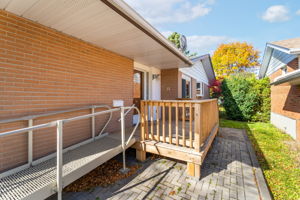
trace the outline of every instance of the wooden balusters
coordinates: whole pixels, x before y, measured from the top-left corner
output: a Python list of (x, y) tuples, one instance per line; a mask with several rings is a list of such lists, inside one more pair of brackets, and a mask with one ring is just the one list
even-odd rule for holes
[(178, 122), (178, 103), (176, 103), (176, 109), (175, 114), (176, 112), (175, 117), (176, 122), (175, 120), (176, 126), (175, 124), (176, 128), (175, 126), (176, 130), (176, 143), (177, 147), (179, 144), (179, 140), (178, 129), (179, 131)]
[(163, 102), (162, 109), (162, 128), (163, 142), (166, 143), (165, 127), (165, 105)]
[(199, 152), (200, 152), (201, 138), (201, 128), (202, 130), (201, 123), (201, 104), (197, 103), (195, 105), (194, 116), (195, 114), (194, 118), (195, 122), (194, 120), (194, 138), (195, 142), (194, 142), (195, 144), (194, 149)]
[(189, 106), (189, 134), (190, 148), (193, 148), (193, 141), (192, 128), (193, 128), (192, 125), (193, 116), (192, 118), (193, 114), (192, 103), (190, 103)]
[(160, 123), (159, 120), (160, 122), (159, 111), (159, 103), (157, 103), (156, 110), (156, 131), (157, 141), (160, 141)]
[[(172, 151), (181, 151), (180, 147), (190, 148), (197, 152), (201, 152), (200, 158), (191, 159), (190, 156), (194, 156), (197, 154), (184, 155), (180, 156), (188, 163), (187, 170), (189, 174), (196, 177), (200, 177), (200, 170), (201, 164), (218, 130), (218, 107), (217, 100), (207, 99), (209, 100), (178, 101), (172, 100), (168, 101), (164, 100), (156, 101), (141, 101), (141, 141), (146, 140), (154, 140), (159, 142), (172, 144), (174, 149), (162, 151), (158, 148), (164, 148), (159, 145), (154, 144), (155, 148), (143, 148), (147, 145), (153, 145), (153, 142), (143, 142), (144, 146), (140, 145), (136, 155), (139, 160), (146, 160), (146, 151), (150, 152), (154, 149), (152, 153), (160, 154), (166, 156), (172, 156)], [(188, 119), (185, 114), (189, 113)], [(157, 118), (154, 120), (154, 115)], [(180, 123), (179, 120), (183, 120)]]
[(141, 120), (140, 118), (141, 124), (141, 130), (140, 137), (141, 141), (144, 141), (145, 139), (145, 115), (144, 117), (145, 113), (145, 106), (143, 100), (140, 105), (141, 111)]
[[(153, 140), (157, 141), (195, 149), (199, 152), (201, 146), (209, 136), (211, 132), (218, 122), (218, 107), (217, 100), (186, 101), (167, 101), (164, 100), (160, 101), (141, 101), (141, 140)], [(188, 119), (185, 114), (189, 113)], [(153, 117), (156, 116), (156, 119)]]
[(154, 107), (153, 109), (153, 104), (151, 101), (150, 106), (150, 122), (151, 126), (150, 124), (151, 138), (153, 140), (155, 140), (154, 135), (154, 127), (153, 120), (154, 122), (153, 115), (153, 111)]
[(186, 145), (185, 130), (185, 123), (186, 125), (185, 116), (185, 103), (183, 103), (182, 110), (182, 138), (184, 148)]
[(169, 116), (169, 120), (168, 118), (169, 124), (169, 144), (172, 144), (172, 118), (171, 113), (172, 107), (170, 102), (169, 105), (169, 109), (168, 107)]
[(145, 131), (146, 133), (145, 138), (148, 139), (149, 139), (149, 129), (148, 131), (149, 127), (148, 120), (149, 122), (148, 116), (148, 112), (149, 106), (147, 100), (145, 103), (145, 108), (144, 106), (145, 112), (144, 116), (145, 118)]

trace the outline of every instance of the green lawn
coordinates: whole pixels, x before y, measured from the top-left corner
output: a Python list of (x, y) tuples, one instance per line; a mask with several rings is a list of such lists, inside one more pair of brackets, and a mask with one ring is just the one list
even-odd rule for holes
[(299, 163), (295, 162), (297, 156), (295, 151), (291, 151), (289, 147), (285, 142), (292, 140), (288, 135), (284, 134), (279, 130), (272, 125), (268, 123), (251, 123), (234, 121), (222, 119), (221, 118), (220, 123), (220, 127), (228, 127), (233, 128), (246, 129), (249, 137), (256, 152), (258, 159), (263, 171), (269, 187), (273, 195), (274, 199), (287, 200), (300, 200), (300, 168)]

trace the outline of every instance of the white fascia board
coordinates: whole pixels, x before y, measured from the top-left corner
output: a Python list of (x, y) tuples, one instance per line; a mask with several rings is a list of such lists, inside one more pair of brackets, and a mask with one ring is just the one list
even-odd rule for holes
[(288, 54), (300, 54), (300, 48), (287, 48), (280, 46), (269, 43), (267, 43), (267, 46), (280, 51)]
[(268, 47), (268, 43), (265, 48), (265, 50), (263, 58), (261, 67), (259, 73), (259, 78), (263, 78), (265, 75), (267, 71), (269, 63), (273, 53), (273, 48), (269, 46)]

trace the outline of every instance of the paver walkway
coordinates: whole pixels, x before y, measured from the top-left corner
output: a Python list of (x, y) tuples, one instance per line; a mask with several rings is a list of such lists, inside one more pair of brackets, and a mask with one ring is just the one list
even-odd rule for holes
[[(120, 181), (112, 186), (105, 188), (98, 187), (89, 192), (71, 193), (65, 193), (62, 199), (83, 200), (126, 199), (183, 199), (221, 199), (225, 200), (230, 199), (248, 200), (265, 199), (271, 199), (256, 158), (245, 131), (237, 129), (221, 128), (209, 152), (201, 169), (201, 180), (186, 175), (186, 164), (177, 161), (166, 159), (149, 160), (145, 162), (136, 175)], [(128, 161), (133, 163), (134, 161)]]

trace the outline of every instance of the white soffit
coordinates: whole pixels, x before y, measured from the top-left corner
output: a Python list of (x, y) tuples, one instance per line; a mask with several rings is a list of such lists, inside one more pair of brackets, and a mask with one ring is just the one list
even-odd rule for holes
[(52, 28), (100, 47), (132, 59), (145, 65), (163, 69), (172, 68), (178, 68), (183, 66), (187, 66), (192, 64), (190, 60), (168, 41), (124, 2), (120, 0), (29, 0), (0, 0), (0, 8), (15, 14)]

